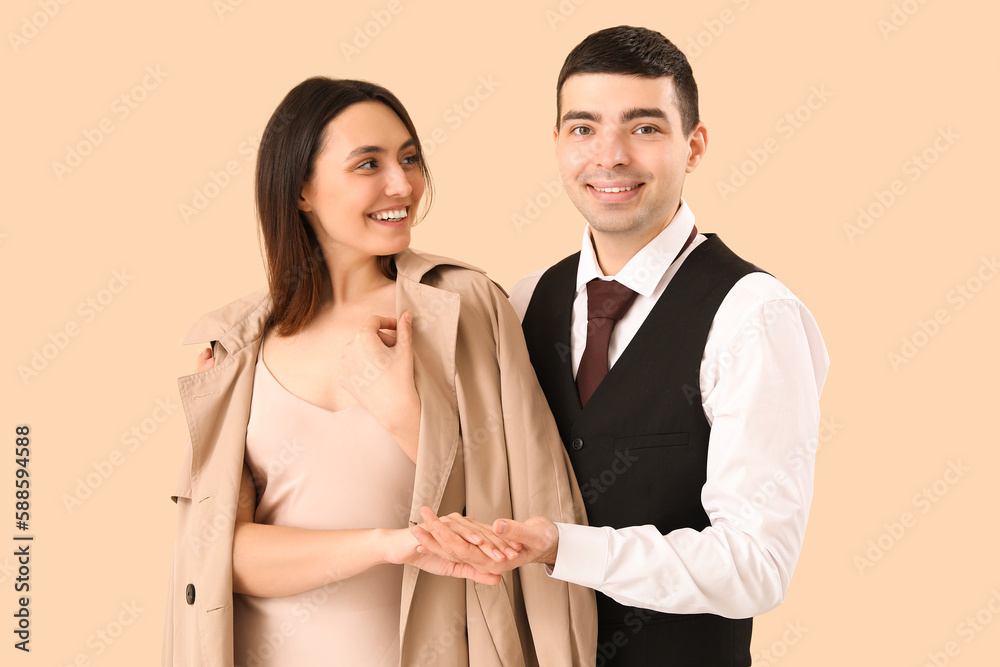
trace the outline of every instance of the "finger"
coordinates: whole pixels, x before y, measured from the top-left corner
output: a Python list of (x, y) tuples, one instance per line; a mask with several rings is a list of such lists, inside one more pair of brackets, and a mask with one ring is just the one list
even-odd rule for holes
[(457, 521), (451, 517), (441, 517), (442, 523), (456, 524), (451, 527), (459, 527), (458, 533), (471, 544), (478, 545), (482, 544), (484, 540), (480, 534), (463, 525), (461, 526), (457, 525)]
[(417, 525), (410, 527), (410, 532), (417, 540), (419, 544), (416, 548), (418, 553), (430, 553), (451, 562), (457, 562), (456, 556), (443, 548), (433, 535), (422, 526)]
[(381, 329), (392, 330), (396, 330), (396, 319), (391, 317), (385, 317), (377, 315), (371, 315), (365, 322), (361, 330), (362, 331), (368, 330), (374, 332), (375, 332)]
[(516, 549), (520, 550), (525, 543), (532, 544), (540, 537), (528, 526), (521, 522), (515, 521), (511, 519), (497, 519), (493, 525), (493, 529), (494, 533), (506, 540)]
[(488, 554), (492, 553), (501, 561), (505, 555), (508, 558), (513, 558), (517, 556), (521, 548), (520, 544), (514, 545), (507, 540), (495, 534), (492, 528), (492, 525), (484, 524), (468, 517), (460, 517), (462, 521), (468, 524), (467, 529), (476, 533), (490, 543), (490, 551), (487, 551), (485, 543), (480, 547)]
[(481, 569), (489, 569), (495, 561), (503, 560), (502, 555), (498, 558), (489, 551), (484, 551), (481, 547), (471, 544), (451, 529), (449, 524), (443, 523), (428, 507), (423, 507), (420, 511), (426, 525), (427, 530), (449, 556), (450, 560), (459, 560), (473, 565)]
[(420, 514), (425, 523), (433, 522), (434, 521), (438, 521), (439, 519), (433, 510), (426, 506), (422, 506), (419, 511)]
[(413, 317), (411, 312), (407, 311), (400, 316), (397, 326), (397, 330), (396, 343), (400, 345), (400, 350), (407, 354), (412, 348), (412, 325)]
[(200, 372), (214, 367), (215, 360), (212, 356), (212, 352), (211, 348), (207, 348), (198, 355), (196, 362), (196, 372)]
[(387, 333), (390, 331), (394, 332), (396, 328), (396, 320), (393, 318), (374, 315), (368, 318), (356, 335), (356, 339), (360, 339), (377, 337), (384, 346), (389, 347), (393, 347), (396, 342), (394, 333)]
[(383, 344), (388, 347), (394, 347), (398, 339), (390, 333), (381, 330), (377, 330), (376, 333)]
[(455, 514), (440, 519), (459, 536), (471, 544), (479, 546), (483, 553), (497, 561), (502, 561), (509, 555), (518, 553), (512, 549), (508, 555), (509, 546), (506, 541), (493, 534), (491, 527), (464, 516)]
[(470, 564), (475, 567), (486, 569), (495, 565), (496, 560), (487, 553), (483, 553), (479, 547), (471, 545), (447, 529), (440, 532), (426, 524), (410, 526), (410, 532), (418, 540), (417, 553), (428, 552), (453, 563)]

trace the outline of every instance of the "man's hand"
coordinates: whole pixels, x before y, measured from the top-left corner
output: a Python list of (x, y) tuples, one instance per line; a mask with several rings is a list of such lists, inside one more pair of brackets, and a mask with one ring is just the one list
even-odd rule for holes
[[(424, 550), (451, 562), (468, 564), (482, 572), (500, 574), (529, 563), (536, 562), (554, 564), (558, 546), (558, 530), (553, 522), (543, 517), (535, 517), (521, 523), (510, 519), (497, 519), (491, 527), (492, 536), (487, 543), (484, 531), (485, 525), (465, 517), (460, 522), (452, 516), (440, 520), (429, 508), (425, 507), (420, 510), (425, 523), (409, 529), (420, 543), (419, 551)], [(497, 537), (510, 546), (503, 549), (504, 558), (499, 558), (491, 546), (483, 548), (486, 543), (492, 544)], [(484, 540), (481, 544), (477, 539)]]

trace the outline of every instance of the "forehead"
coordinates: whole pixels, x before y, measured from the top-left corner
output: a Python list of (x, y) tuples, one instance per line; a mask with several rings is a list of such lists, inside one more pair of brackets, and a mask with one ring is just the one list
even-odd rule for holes
[(378, 102), (360, 102), (350, 106), (327, 124), (323, 134), (324, 149), (328, 151), (342, 150), (348, 152), (359, 146), (366, 145), (378, 146), (394, 150), (411, 137), (401, 119), (387, 106)]
[(633, 108), (661, 108), (669, 118), (679, 117), (673, 77), (648, 78), (630, 75), (587, 73), (573, 74), (565, 80), (561, 93), (561, 113), (565, 114), (569, 111), (599, 112), (617, 115), (617, 111)]

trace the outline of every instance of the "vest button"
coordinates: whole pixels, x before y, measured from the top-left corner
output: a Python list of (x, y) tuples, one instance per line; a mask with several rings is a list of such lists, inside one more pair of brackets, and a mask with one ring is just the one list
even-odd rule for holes
[(573, 449), (579, 451), (584, 447), (584, 443), (583, 439), (579, 438), (573, 438), (571, 445)]
[(195, 601), (196, 593), (195, 588), (193, 584), (189, 584), (186, 586), (185, 595), (186, 601), (188, 605), (193, 605)]

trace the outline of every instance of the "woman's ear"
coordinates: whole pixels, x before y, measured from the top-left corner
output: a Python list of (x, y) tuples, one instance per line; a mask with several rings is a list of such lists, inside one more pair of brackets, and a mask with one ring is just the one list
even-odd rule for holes
[(305, 183), (300, 191), (300, 194), (297, 203), (298, 209), (305, 212), (311, 212), (312, 209), (309, 198), (311, 194), (309, 185)]

